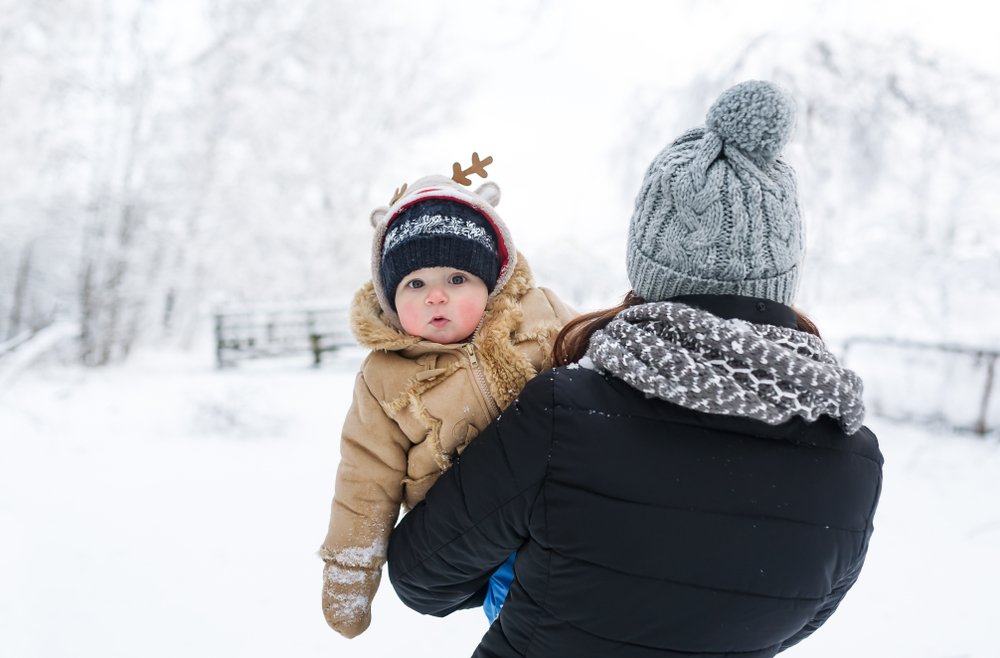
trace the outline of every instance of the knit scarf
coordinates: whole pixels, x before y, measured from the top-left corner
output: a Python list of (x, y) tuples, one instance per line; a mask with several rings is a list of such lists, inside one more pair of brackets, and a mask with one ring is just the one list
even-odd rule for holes
[(655, 302), (632, 307), (621, 312), (603, 329), (593, 334), (587, 354), (594, 364), (647, 394), (696, 411), (755, 419), (776, 426), (798, 415), (811, 422), (824, 414), (836, 419), (847, 434), (854, 434), (863, 424), (862, 381), (855, 372), (841, 367), (818, 337), (789, 328), (724, 319), (697, 308), (674, 302)]

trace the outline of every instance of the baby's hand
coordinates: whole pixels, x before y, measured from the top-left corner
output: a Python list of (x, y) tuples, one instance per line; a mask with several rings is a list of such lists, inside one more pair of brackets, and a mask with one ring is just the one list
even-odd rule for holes
[(381, 578), (381, 568), (376, 570), (360, 567), (345, 567), (333, 561), (326, 561), (324, 569), (322, 605), (327, 623), (335, 630), (347, 638), (353, 638), (366, 630), (371, 623), (371, 604)]

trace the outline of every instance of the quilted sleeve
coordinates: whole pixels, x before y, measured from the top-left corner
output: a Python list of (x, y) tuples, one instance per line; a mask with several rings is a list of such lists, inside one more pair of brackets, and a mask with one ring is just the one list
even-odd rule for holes
[(341, 460), (338, 468), (328, 533), (318, 555), (325, 561), (322, 594), (322, 606), (327, 623), (347, 638), (355, 637), (367, 629), (371, 620), (371, 604), (380, 582), (382, 567), (385, 562), (388, 538), (397, 519), (403, 497), (403, 479), (406, 473), (407, 457), (411, 443), (396, 423), (387, 416), (365, 382), (363, 374), (359, 373), (356, 383), (353, 402), (346, 419), (341, 440)]

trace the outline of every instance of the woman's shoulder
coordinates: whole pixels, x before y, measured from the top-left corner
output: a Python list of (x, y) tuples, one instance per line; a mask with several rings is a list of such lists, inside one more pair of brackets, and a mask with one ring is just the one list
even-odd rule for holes
[(551, 406), (568, 412), (587, 416), (597, 414), (622, 419), (641, 419), (644, 427), (651, 427), (650, 423), (694, 427), (701, 431), (720, 432), (770, 441), (785, 441), (850, 453), (881, 465), (882, 457), (876, 437), (869, 428), (863, 427), (852, 435), (847, 434), (835, 419), (825, 416), (811, 422), (799, 416), (777, 425), (738, 416), (720, 415), (683, 407), (668, 401), (646, 395), (615, 376), (600, 370), (585, 356), (580, 362), (549, 370), (538, 375), (521, 394), (547, 398)]
[(620, 395), (612, 377), (587, 365), (575, 364), (548, 369), (539, 374), (526, 385), (519, 399), (541, 397), (547, 399), (551, 405), (569, 410), (576, 410), (588, 412), (605, 409)]

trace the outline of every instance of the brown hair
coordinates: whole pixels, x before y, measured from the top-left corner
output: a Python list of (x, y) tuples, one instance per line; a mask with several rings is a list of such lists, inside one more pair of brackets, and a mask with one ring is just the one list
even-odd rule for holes
[(565, 325), (556, 337), (553, 348), (553, 358), (556, 366), (564, 366), (579, 361), (587, 351), (591, 337), (595, 332), (605, 327), (619, 313), (628, 308), (645, 303), (643, 299), (630, 290), (624, 297), (621, 303), (611, 308), (589, 313), (576, 317)]
[[(553, 358), (555, 366), (565, 366), (578, 361), (583, 357), (589, 347), (590, 339), (595, 332), (602, 329), (622, 311), (628, 308), (645, 303), (643, 299), (630, 290), (617, 306), (585, 314), (575, 318), (565, 325), (556, 337), (553, 348)], [(819, 330), (809, 318), (797, 309), (791, 307), (796, 314), (796, 322), (798, 330), (821, 338)]]
[(793, 306), (792, 309), (796, 314), (796, 318), (797, 330), (813, 335), (822, 340), (818, 327), (803, 313)]

